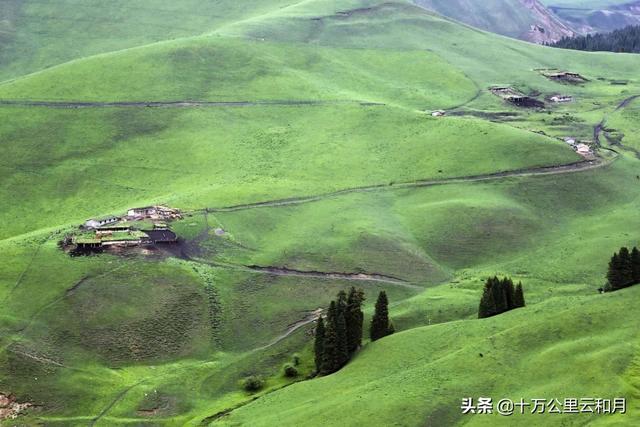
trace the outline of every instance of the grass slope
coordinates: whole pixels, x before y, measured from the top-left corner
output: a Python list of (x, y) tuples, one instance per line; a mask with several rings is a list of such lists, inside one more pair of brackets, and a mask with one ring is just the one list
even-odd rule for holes
[[(461, 415), (460, 405), (462, 397), (489, 396), (516, 400), (538, 397), (609, 396), (613, 397), (637, 392), (637, 388), (627, 383), (625, 375), (635, 353), (638, 336), (634, 315), (624, 308), (638, 301), (640, 289), (635, 288), (612, 295), (553, 300), (491, 319), (456, 322), (413, 329), (371, 344), (345, 369), (328, 377), (295, 385), (236, 410), (212, 425), (359, 425), (373, 421), (380, 425), (397, 424), (401, 413), (401, 425), (544, 425), (579, 422), (577, 418), (597, 424), (632, 423), (637, 414), (598, 417), (546, 414), (528, 414), (502, 418), (498, 415)], [(572, 369), (567, 369), (567, 358), (571, 359)]]
[[(605, 115), (614, 124), (616, 104), (638, 91), (637, 56), (558, 52), (466, 28), (405, 2), (315, 0), (265, 10), (220, 26), (212, 35), (177, 40), (82, 59), (0, 85), (0, 98), (75, 101), (234, 100), (251, 101), (322, 101), (316, 104), (291, 103), (173, 108), (121, 107), (64, 108), (5, 105), (0, 106), (1, 181), (0, 188), (0, 387), (38, 405), (23, 421), (53, 425), (194, 424), (255, 398), (239, 390), (240, 379), (253, 373), (267, 377), (265, 394), (292, 383), (281, 376), (281, 365), (300, 352), (302, 379), (313, 368), (308, 325), (289, 333), (291, 327), (349, 285), (363, 286), (368, 296), (366, 315), (369, 319), (375, 294), (386, 288), (399, 335), (367, 347), (344, 372), (270, 394), (231, 414), (226, 423), (270, 423), (280, 407), (283, 425), (314, 420), (323, 404), (307, 405), (313, 398), (348, 410), (362, 409), (386, 393), (392, 397), (372, 409), (384, 420), (407, 418), (410, 423), (458, 422), (459, 393), (560, 393), (560, 385), (523, 371), (548, 359), (550, 376), (574, 363), (584, 373), (571, 392), (611, 393), (623, 379), (638, 384), (632, 361), (635, 328), (629, 328), (636, 289), (602, 297), (594, 295), (612, 250), (639, 242), (637, 158), (624, 152), (608, 166), (572, 174), (522, 177), (417, 188), (397, 188), (386, 184), (423, 179), (439, 179), (577, 161), (576, 155), (554, 136), (588, 137)], [(163, 254), (69, 258), (55, 244), (71, 226), (91, 216), (161, 201), (188, 210), (311, 195), (370, 185), (384, 185), (375, 192), (351, 192), (300, 204), (221, 212), (193, 211), (175, 226), (190, 258)], [(529, 308), (487, 321), (473, 320), (483, 280), (496, 272), (525, 281)], [(512, 84), (527, 92), (572, 94), (577, 102), (539, 112), (520, 111), (485, 91), (490, 84)], [(251, 264), (305, 271), (378, 274), (397, 278), (391, 282), (302, 275), (275, 275), (249, 270)], [(549, 81), (534, 70), (541, 67), (569, 68), (587, 75), (591, 82), (578, 87)], [(515, 359), (519, 351), (524, 355), (507, 370), (526, 379), (517, 385), (494, 375), (499, 365), (481, 366), (495, 359)], [(435, 119), (422, 110), (455, 109), (465, 115)], [(373, 363), (389, 376), (385, 388), (368, 368)], [(619, 133), (634, 128), (629, 117), (615, 126)], [(495, 119), (495, 112), (511, 113), (510, 120)], [(465, 363), (471, 363), (478, 374), (463, 373)], [(625, 87), (610, 85), (613, 79), (629, 80)], [(607, 336), (606, 324), (620, 327)]]
[(165, 0), (118, 0), (106, 2), (94, 0), (5, 0), (0, 7), (0, 81), (31, 73), (75, 59), (155, 42), (206, 33), (224, 24), (279, 8), (290, 3), (286, 0), (273, 0), (256, 3), (224, 0), (206, 2), (189, 0), (178, 3)]

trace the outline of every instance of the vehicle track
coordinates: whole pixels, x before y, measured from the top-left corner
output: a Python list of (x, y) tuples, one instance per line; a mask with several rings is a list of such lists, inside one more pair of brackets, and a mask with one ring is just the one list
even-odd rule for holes
[(204, 264), (217, 268), (241, 271), (276, 276), (281, 276), (302, 277), (323, 279), (353, 281), (366, 282), (378, 282), (420, 291), (424, 290), (424, 288), (399, 278), (373, 273), (329, 272), (298, 270), (281, 267), (273, 266), (244, 265), (225, 262), (218, 262), (205, 260), (197, 257), (192, 257), (185, 253), (183, 259), (193, 262)]
[(380, 184), (349, 188), (323, 194), (280, 199), (221, 207), (213, 207), (196, 210), (196, 212), (206, 212), (213, 213), (241, 211), (250, 209), (296, 205), (319, 201), (349, 194), (383, 191), (390, 191), (400, 189), (426, 187), (453, 184), (459, 184), (497, 180), (509, 178), (555, 175), (574, 173), (603, 167), (610, 164), (613, 160), (599, 158), (595, 160), (587, 160), (561, 165), (530, 168), (455, 178), (418, 180), (398, 183)]
[(189, 100), (167, 101), (116, 101), (112, 102), (84, 101), (50, 101), (28, 100), (9, 100), (5, 99), (0, 101), (0, 107), (36, 107), (66, 109), (95, 108), (186, 108), (208, 107), (210, 108), (235, 107), (276, 106), (316, 106), (335, 105), (342, 104), (347, 105), (354, 104), (362, 106), (383, 106), (386, 104), (381, 103), (356, 100), (269, 100), (247, 101), (207, 101)]

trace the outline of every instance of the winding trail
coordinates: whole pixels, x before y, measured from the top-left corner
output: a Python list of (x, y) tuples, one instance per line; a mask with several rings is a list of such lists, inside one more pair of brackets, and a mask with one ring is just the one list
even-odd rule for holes
[(135, 383), (120, 391), (108, 405), (95, 417), (89, 422), (88, 426), (92, 427), (105, 415), (120, 401), (124, 398), (127, 393), (134, 388), (143, 383), (148, 379), (145, 378)]
[[(251, 350), (248, 354), (265, 350), (281, 342), (300, 329), (316, 321), (323, 312), (322, 308), (307, 312), (305, 317), (299, 321), (290, 324), (284, 332), (265, 345)], [(130, 385), (123, 389), (103, 408), (99, 414), (92, 418), (87, 427), (93, 427), (102, 418), (116, 405), (133, 389), (143, 384), (148, 381), (151, 377), (143, 377), (138, 381)], [(190, 366), (184, 366), (176, 369), (169, 373), (167, 373), (159, 376), (164, 377), (170, 375), (174, 375), (179, 371), (193, 368)], [(211, 361), (202, 361), (202, 365), (209, 363)]]
[[(612, 142), (608, 137), (606, 129), (606, 125), (609, 117), (608, 113), (599, 123), (594, 126), (594, 141), (598, 147), (602, 147), (601, 134), (602, 136), (603, 132), (605, 137), (609, 143), (610, 146), (618, 147), (624, 150), (632, 152), (636, 157), (636, 158), (640, 159), (640, 150), (625, 145), (620, 142)], [(626, 98), (618, 104), (614, 110), (615, 113), (629, 106), (636, 99), (640, 98), (640, 93)]]
[(280, 199), (221, 207), (206, 208), (194, 211), (213, 213), (242, 211), (250, 209), (285, 206), (304, 204), (355, 193), (362, 193), (434, 186), (499, 180), (509, 178), (556, 175), (574, 173), (606, 166), (614, 161), (599, 158), (595, 160), (587, 160), (561, 165), (526, 168), (516, 170), (469, 176), (443, 179), (432, 179), (411, 181), (398, 183), (380, 184), (349, 188), (323, 194)]
[(252, 265), (245, 267), (250, 271), (277, 276), (289, 276), (328, 279), (333, 279), (359, 281), (375, 282), (379, 282), (407, 287), (412, 289), (425, 290), (422, 287), (408, 283), (401, 279), (394, 277), (380, 274), (360, 273), (329, 272), (313, 271), (308, 271), (298, 270), (280, 267), (268, 267)]
[(301, 328), (314, 322), (322, 315), (323, 311), (321, 308), (311, 312), (308, 312), (305, 318), (288, 326), (285, 332), (273, 339), (272, 341), (265, 345), (251, 350), (252, 353), (264, 350), (271, 347), (276, 345), (287, 338), (295, 332)]
[(225, 262), (221, 262), (211, 261), (195, 257), (192, 257), (185, 253), (183, 259), (193, 262), (207, 265), (218, 268), (262, 274), (274, 276), (280, 276), (301, 277), (334, 280), (356, 281), (361, 282), (376, 282), (422, 291), (424, 288), (399, 278), (375, 273), (326, 272), (318, 271), (309, 271), (292, 269), (283, 267), (273, 266), (244, 265)]
[(337, 105), (341, 104), (348, 105), (353, 104), (363, 106), (383, 106), (386, 104), (356, 100), (283, 100), (231, 101), (208, 101), (188, 100), (166, 101), (117, 101), (111, 102), (89, 101), (50, 101), (28, 100), (13, 100), (5, 99), (0, 101), (0, 107), (36, 107), (66, 109), (95, 108), (188, 108), (207, 107), (211, 108), (234, 107), (279, 106), (316, 106)]

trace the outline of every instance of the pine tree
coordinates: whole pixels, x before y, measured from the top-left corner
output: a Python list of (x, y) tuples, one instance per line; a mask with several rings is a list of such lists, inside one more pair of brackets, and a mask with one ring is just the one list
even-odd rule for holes
[(514, 308), (518, 308), (525, 307), (525, 301), (523, 291), (522, 283), (520, 281), (515, 287), (513, 303), (514, 303)]
[(505, 296), (506, 304), (506, 310), (510, 310), (514, 308), (514, 298), (515, 288), (512, 279), (505, 277), (503, 281), (503, 292)]
[(505, 287), (505, 280), (500, 280), (497, 276), (491, 279), (492, 283), (491, 287), (492, 289), (494, 305), (495, 305), (495, 314), (499, 314), (504, 312), (508, 310), (506, 295), (504, 291)]
[(617, 253), (614, 253), (609, 263), (607, 275), (607, 279), (609, 283), (611, 290), (616, 290), (622, 288), (624, 279), (622, 273), (622, 269), (619, 257)]
[(362, 304), (365, 300), (364, 293), (361, 288), (357, 290), (353, 286), (350, 290), (347, 300), (346, 322), (347, 324), (347, 345), (349, 353), (353, 353), (361, 346), (363, 331), (363, 325), (364, 315), (362, 311)]
[(315, 344), (314, 342), (315, 359), (316, 373), (321, 371), (323, 355), (324, 355), (324, 350), (325, 330), (324, 321), (322, 315), (318, 319), (315, 331)]
[(338, 370), (338, 348), (336, 327), (337, 321), (336, 312), (337, 310), (335, 301), (332, 301), (328, 309), (325, 330), (324, 348), (321, 365), (320, 373), (323, 375), (328, 375)]
[(344, 290), (342, 290), (338, 292), (336, 302), (336, 306), (337, 310), (336, 314), (342, 313), (343, 315), (346, 313), (347, 307), (347, 295)]
[(388, 301), (385, 291), (381, 291), (375, 305), (375, 309), (370, 328), (370, 337), (373, 342), (388, 335), (389, 331)]
[(634, 247), (631, 252), (631, 257), (632, 275), (633, 283), (636, 284), (640, 283), (640, 250), (636, 247)]
[(343, 312), (338, 312), (336, 320), (336, 370), (342, 368), (349, 361), (349, 357), (347, 337), (346, 321)]
[(482, 296), (480, 302), (478, 313), (478, 318), (486, 318), (495, 315), (496, 311), (493, 291), (492, 287), (493, 285), (493, 281), (490, 277), (485, 283)]
[(488, 279), (485, 284), (479, 306), (478, 313), (478, 318), (484, 318), (493, 316), (505, 312), (514, 308), (524, 306), (524, 297), (522, 293), (522, 285), (514, 286), (513, 280), (507, 277), (500, 279), (495, 276)]
[(621, 273), (622, 287), (630, 286), (633, 282), (633, 271), (631, 255), (627, 247), (622, 247), (619, 253), (619, 257), (620, 269)]

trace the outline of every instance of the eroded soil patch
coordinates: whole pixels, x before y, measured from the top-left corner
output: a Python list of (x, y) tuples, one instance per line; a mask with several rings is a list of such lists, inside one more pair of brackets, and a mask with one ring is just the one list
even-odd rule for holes
[(0, 421), (5, 420), (13, 420), (15, 419), (28, 408), (33, 406), (33, 404), (28, 402), (18, 402), (17, 398), (13, 394), (8, 394), (0, 393)]

